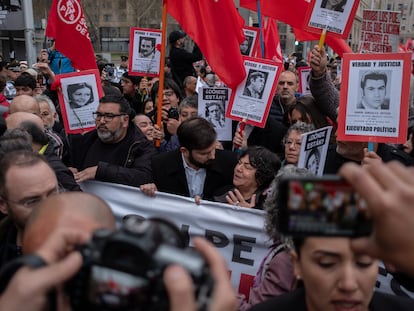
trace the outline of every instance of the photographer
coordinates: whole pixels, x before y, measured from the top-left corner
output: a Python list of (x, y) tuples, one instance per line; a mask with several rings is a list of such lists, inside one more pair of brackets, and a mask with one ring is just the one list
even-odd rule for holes
[[(43, 310), (47, 304), (49, 290), (60, 285), (72, 277), (82, 265), (82, 259), (79, 252), (73, 250), (75, 245), (86, 242), (89, 237), (77, 230), (67, 229), (61, 229), (54, 232), (35, 253), (38, 259), (45, 262), (45, 266), (35, 269), (25, 266), (21, 267), (13, 277), (6, 290), (0, 298), (0, 309), (10, 311), (21, 310), (32, 311)], [(209, 242), (201, 238), (194, 238), (194, 246), (204, 256), (210, 267), (211, 273), (214, 279), (214, 287), (209, 310), (214, 311), (236, 310), (236, 301), (234, 291), (228, 277), (227, 269), (223, 259)], [(194, 294), (194, 285), (188, 272), (183, 268), (177, 265), (171, 265), (165, 270), (163, 279), (168, 293), (171, 311), (193, 311), (197, 310)], [(67, 308), (70, 307), (65, 302), (58, 307)]]

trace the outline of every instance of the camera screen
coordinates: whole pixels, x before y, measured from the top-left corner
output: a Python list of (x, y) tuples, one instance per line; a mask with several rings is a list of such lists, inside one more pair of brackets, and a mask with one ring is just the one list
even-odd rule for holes
[(285, 201), (286, 209), (282, 226), (287, 233), (299, 235), (321, 235), (344, 236), (356, 236), (369, 234), (370, 229), (365, 201), (361, 198), (358, 195), (347, 182), (338, 178), (317, 178), (313, 179), (292, 179), (287, 181)]
[(125, 308), (132, 305), (137, 305), (137, 303), (143, 303), (148, 298), (148, 282), (146, 279), (123, 272), (111, 269), (107, 267), (99, 266), (91, 266), (91, 271), (89, 285), (89, 302), (94, 305), (106, 306), (112, 308)]

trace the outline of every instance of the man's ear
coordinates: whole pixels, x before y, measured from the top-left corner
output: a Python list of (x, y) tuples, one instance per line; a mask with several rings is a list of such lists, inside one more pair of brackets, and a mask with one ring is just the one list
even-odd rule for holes
[(0, 196), (0, 212), (2, 212), (2, 213), (7, 215), (8, 214), (7, 203), (2, 196), (1, 198)]
[(297, 255), (296, 251), (291, 251), (290, 253), (292, 258), (294, 269), (294, 275), (297, 277), (302, 275), (301, 271), (301, 267), (300, 266), (298, 254)]
[(187, 155), (188, 153), (188, 149), (184, 147), (180, 147), (179, 149), (180, 151), (183, 155)]

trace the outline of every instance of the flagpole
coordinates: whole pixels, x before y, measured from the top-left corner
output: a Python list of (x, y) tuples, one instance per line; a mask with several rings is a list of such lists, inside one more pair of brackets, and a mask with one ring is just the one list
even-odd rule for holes
[[(157, 97), (157, 118), (156, 122), (159, 129), (163, 130), (161, 126), (162, 118), (162, 105), (164, 85), (164, 73), (165, 61), (166, 39), (167, 17), (167, 0), (163, 0), (162, 9), (162, 26), (161, 47), (160, 64), (159, 81), (159, 85)], [(160, 140), (156, 139), (155, 144), (156, 148), (160, 146)]]
[(258, 16), (259, 32), (260, 41), (261, 53), (262, 54), (261, 57), (264, 58), (265, 52), (264, 48), (265, 50), (263, 35), (263, 31), (262, 18), (261, 13), (260, 0), (257, 0), (257, 10)]

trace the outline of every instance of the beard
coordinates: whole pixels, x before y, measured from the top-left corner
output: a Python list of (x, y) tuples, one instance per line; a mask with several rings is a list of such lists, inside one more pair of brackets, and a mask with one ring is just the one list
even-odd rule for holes
[(203, 163), (196, 160), (194, 158), (192, 155), (192, 151), (190, 151), (189, 154), (189, 159), (188, 159), (191, 164), (199, 168), (207, 168), (211, 165), (213, 161), (212, 159), (208, 160), (207, 161)]
[(101, 141), (105, 143), (110, 143), (118, 141), (121, 136), (122, 136), (123, 132), (123, 128), (121, 127), (118, 128), (118, 129), (114, 131), (104, 130), (98, 128), (97, 131), (98, 136)]

